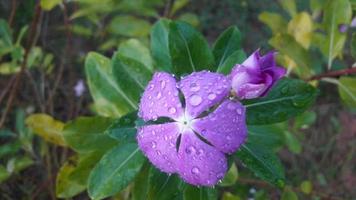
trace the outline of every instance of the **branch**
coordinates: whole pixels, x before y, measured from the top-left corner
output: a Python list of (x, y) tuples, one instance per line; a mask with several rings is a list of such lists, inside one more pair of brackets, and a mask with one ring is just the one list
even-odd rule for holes
[(344, 69), (341, 70), (331, 71), (321, 74), (313, 76), (307, 79), (307, 81), (319, 80), (323, 78), (330, 77), (335, 77), (339, 76), (352, 74), (356, 74), (356, 67), (352, 68)]

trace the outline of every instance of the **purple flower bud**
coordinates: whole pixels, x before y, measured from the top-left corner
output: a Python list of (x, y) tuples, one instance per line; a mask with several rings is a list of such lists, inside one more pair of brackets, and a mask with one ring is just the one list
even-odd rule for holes
[[(185, 77), (177, 83), (175, 79), (172, 75), (162, 72), (154, 74), (153, 78), (149, 83), (142, 96), (139, 108), (139, 116), (145, 121), (156, 120), (160, 117), (168, 117), (173, 121), (162, 124), (146, 125), (138, 128), (137, 140), (139, 147), (152, 164), (164, 172), (169, 173), (178, 173), (182, 179), (189, 183), (194, 185), (213, 186), (224, 177), (227, 170), (227, 160), (224, 153), (230, 154), (237, 150), (245, 140), (247, 135), (247, 131), (245, 119), (245, 109), (241, 103), (226, 99), (230, 91), (230, 83), (229, 79), (220, 74), (204, 71), (193, 73)], [(216, 106), (222, 102), (217, 108), (206, 116), (201, 116), (202, 113)], [(180, 90), (185, 99), (185, 106), (181, 103), (179, 95)], [(203, 137), (205, 141), (201, 140)]]
[(84, 81), (81, 79), (79, 80), (78, 80), (76, 84), (73, 89), (74, 89), (75, 95), (78, 97), (82, 96), (82, 95), (85, 91), (86, 88), (85, 87)]
[(352, 28), (356, 27), (356, 17), (354, 17), (351, 22), (350, 25)]
[(286, 71), (285, 69), (276, 65), (275, 58), (276, 52), (270, 52), (263, 56), (260, 55), (259, 50), (257, 50), (251, 55), (241, 64), (237, 64), (233, 69), (229, 76), (231, 80), (232, 84), (232, 89), (236, 96), (241, 99), (250, 99), (260, 97), (266, 95), (275, 82), (285, 75)]
[(341, 24), (338, 26), (339, 32), (344, 33), (348, 30), (348, 25), (344, 24)]

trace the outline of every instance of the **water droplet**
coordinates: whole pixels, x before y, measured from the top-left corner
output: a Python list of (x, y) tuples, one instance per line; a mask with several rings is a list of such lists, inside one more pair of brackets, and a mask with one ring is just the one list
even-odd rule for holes
[(194, 94), (195, 95), (190, 96), (189, 103), (193, 106), (197, 106), (202, 102), (202, 98), (198, 95)]
[(166, 83), (163, 79), (161, 82), (161, 89), (164, 89), (166, 85)]
[(154, 148), (156, 148), (157, 145), (156, 142), (152, 141), (151, 143), (151, 147)]
[(154, 84), (152, 84), (149, 86), (149, 90), (153, 90), (154, 88)]
[(195, 147), (191, 146), (189, 146), (189, 147), (185, 149), (185, 152), (188, 154), (195, 154), (196, 150)]
[(217, 175), (217, 179), (222, 179), (224, 175), (224, 173), (218, 173)]
[(170, 107), (168, 111), (170, 111), (168, 112), (172, 114), (176, 113), (176, 108), (174, 107)]
[(200, 86), (195, 83), (191, 83), (190, 86), (190, 91), (195, 92), (199, 91), (200, 90)]
[(231, 140), (232, 139), (230, 135), (227, 135), (226, 138), (227, 140)]
[(280, 92), (282, 93), (280, 94), (287, 94), (289, 89), (289, 86), (287, 85), (283, 87)]
[(160, 99), (162, 95), (161, 92), (158, 92), (156, 96), (157, 99)]
[(166, 141), (169, 139), (167, 135), (165, 135), (164, 138), (165, 142)]
[(235, 109), (235, 104), (233, 103), (229, 103), (227, 106), (228, 109), (233, 110)]
[(198, 167), (193, 167), (191, 171), (192, 173), (196, 175), (200, 173), (200, 171)]
[(156, 135), (156, 133), (153, 129), (152, 131), (152, 135)]
[(161, 152), (158, 150), (156, 151), (157, 155), (161, 155)]
[(199, 149), (197, 152), (197, 156), (198, 154), (199, 156), (204, 154), (204, 150), (203, 149)]
[(205, 130), (204, 128), (201, 132), (202, 135), (205, 135), (207, 132), (206, 128)]
[(209, 101), (210, 100), (214, 100), (216, 98), (216, 94), (214, 93), (209, 93), (208, 96)]
[(238, 115), (241, 115), (242, 113), (242, 109), (241, 108), (237, 108), (236, 111)]

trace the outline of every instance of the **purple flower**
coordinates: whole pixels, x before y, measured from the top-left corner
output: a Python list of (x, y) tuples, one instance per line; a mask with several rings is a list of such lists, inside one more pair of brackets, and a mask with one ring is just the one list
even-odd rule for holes
[(285, 75), (286, 71), (285, 69), (276, 65), (275, 58), (276, 52), (270, 52), (263, 56), (260, 55), (259, 50), (257, 50), (251, 55), (241, 64), (237, 64), (233, 69), (229, 76), (232, 82), (232, 89), (236, 96), (241, 99), (250, 99), (265, 96), (275, 82)]
[[(233, 101), (226, 98), (229, 93), (231, 84), (227, 77), (220, 74), (204, 71), (193, 73), (183, 78), (178, 84), (173, 76), (163, 72), (155, 73), (152, 80), (149, 83), (141, 99), (139, 110), (139, 116), (145, 121), (154, 121), (160, 117), (167, 117), (171, 119), (171, 122), (160, 124), (146, 125), (138, 129), (137, 141), (140, 148), (149, 160), (158, 168), (167, 173), (176, 173), (180, 175), (182, 179), (191, 184), (196, 185), (210, 186), (214, 185), (223, 178), (227, 170), (227, 161), (224, 153), (230, 154), (237, 150), (244, 141), (246, 137), (245, 108), (238, 102)], [(185, 107), (180, 100), (179, 89), (185, 99)], [(210, 109), (216, 109), (208, 114), (204, 112)]]
[(351, 22), (350, 25), (353, 29), (354, 28), (356, 27), (356, 17), (354, 17)]
[(339, 32), (344, 33), (348, 30), (348, 25), (344, 24), (341, 24), (338, 26)]
[(82, 96), (85, 91), (86, 88), (85, 87), (84, 81), (81, 79), (79, 80), (78, 80), (76, 84), (73, 89), (74, 89), (75, 95), (78, 97)]

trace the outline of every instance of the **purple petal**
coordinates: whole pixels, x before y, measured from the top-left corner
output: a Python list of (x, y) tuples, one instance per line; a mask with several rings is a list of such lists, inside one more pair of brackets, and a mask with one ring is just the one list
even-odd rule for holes
[(269, 68), (269, 69), (264, 71), (264, 72), (269, 74), (272, 77), (273, 81), (274, 82), (283, 77), (286, 73), (286, 69), (282, 67), (272, 67), (274, 68)]
[(180, 159), (178, 172), (182, 178), (187, 182), (194, 185), (211, 186), (215, 185), (220, 180), (223, 178), (227, 170), (227, 161), (225, 155), (214, 147), (210, 146), (199, 139), (192, 131), (187, 131), (182, 134), (181, 141), (178, 154)]
[(215, 111), (211, 113), (206, 117), (196, 120), (193, 126), (196, 131), (203, 137), (207, 140), (219, 150), (226, 153), (232, 153), (236, 151), (245, 140), (247, 135), (247, 129), (245, 119), (245, 107), (240, 103), (229, 100), (225, 100)]
[(138, 131), (137, 139), (139, 147), (146, 156), (150, 161), (152, 163), (161, 170), (167, 173), (173, 173), (177, 171), (178, 160), (176, 146), (177, 139), (179, 135), (179, 129), (177, 123), (167, 123), (165, 124), (144, 126), (139, 128)]
[(356, 27), (356, 17), (354, 17), (351, 22), (350, 26), (353, 28)]
[(275, 67), (276, 66), (275, 57), (277, 53), (277, 52), (272, 51), (266, 54), (267, 55), (262, 56), (259, 62), (262, 70)]
[(249, 70), (259, 71), (260, 69), (260, 65), (259, 61), (261, 57), (259, 51), (259, 49), (257, 50), (248, 57), (241, 65), (246, 66), (244, 67), (251, 69)]
[(149, 83), (145, 90), (141, 99), (139, 110), (139, 116), (145, 121), (158, 119), (156, 118), (161, 117), (169, 117), (173, 119), (178, 119), (182, 115), (183, 111), (179, 96), (178, 90), (176, 86), (176, 81), (173, 76), (167, 73), (162, 72), (158, 72), (154, 74), (153, 79)]
[(179, 86), (183, 94), (184, 94), (186, 107), (186, 112), (193, 118), (197, 117), (200, 114), (208, 109), (212, 106), (219, 102), (228, 95), (230, 88), (230, 80), (223, 75), (209, 72), (205, 71), (195, 72), (185, 77), (180, 81)]

